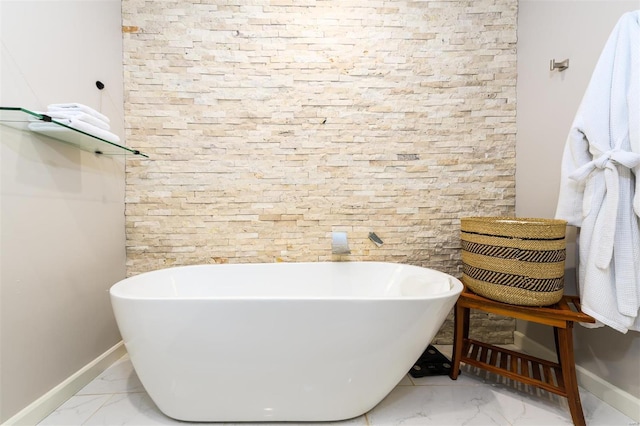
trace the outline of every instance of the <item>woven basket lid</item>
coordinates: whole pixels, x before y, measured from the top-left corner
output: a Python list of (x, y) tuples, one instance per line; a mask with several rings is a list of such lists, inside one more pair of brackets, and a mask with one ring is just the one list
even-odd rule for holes
[(566, 231), (567, 222), (563, 220), (540, 218), (493, 217), (466, 217), (461, 219), (461, 230), (464, 232), (469, 232), (490, 235), (497, 235), (515, 238), (528, 238), (551, 239), (564, 238)]

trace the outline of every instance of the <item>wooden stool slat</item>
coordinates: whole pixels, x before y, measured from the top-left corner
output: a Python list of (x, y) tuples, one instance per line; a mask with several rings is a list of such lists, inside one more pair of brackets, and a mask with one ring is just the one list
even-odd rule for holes
[(501, 352), (500, 361), (500, 368), (505, 371), (508, 371), (507, 366), (507, 364), (508, 354), (504, 352)]
[(529, 366), (529, 360), (525, 359), (522, 359), (521, 366), (521, 375), (525, 377), (530, 377)]
[(497, 357), (499, 353), (499, 351), (492, 349), (491, 351), (491, 355), (489, 360), (489, 364), (494, 365), (496, 365), (497, 359)]
[(477, 360), (479, 347), (478, 345), (473, 345), (470, 353), (469, 357), (475, 360)]
[(550, 367), (546, 365), (542, 365), (542, 373), (544, 377), (544, 381), (550, 384), (550, 385), (554, 385), (560, 387), (553, 379), (553, 374), (551, 374), (551, 369)]
[(511, 355), (510, 358), (510, 371), (517, 374), (518, 372), (518, 357), (516, 356)]

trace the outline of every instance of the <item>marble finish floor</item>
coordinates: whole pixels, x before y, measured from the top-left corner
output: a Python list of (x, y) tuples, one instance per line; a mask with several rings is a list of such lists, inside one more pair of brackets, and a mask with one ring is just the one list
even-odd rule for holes
[[(317, 424), (354, 426), (359, 425), (383, 426), (392, 425), (480, 425), (530, 425), (534, 426), (572, 425), (567, 403), (564, 398), (501, 378), (495, 375), (465, 365), (458, 380), (452, 381), (446, 376), (427, 377), (416, 379), (407, 375), (385, 399), (365, 415), (347, 421), (321, 423)], [(203, 425), (207, 423), (190, 423), (177, 421), (163, 415), (148, 396), (138, 379), (126, 354), (102, 374), (82, 389), (39, 424), (60, 426), (83, 425), (135, 425)], [(581, 388), (580, 392), (587, 426), (628, 426), (639, 424)], [(439, 351), (450, 357), (451, 346), (439, 346)], [(283, 423), (290, 426), (296, 423)]]

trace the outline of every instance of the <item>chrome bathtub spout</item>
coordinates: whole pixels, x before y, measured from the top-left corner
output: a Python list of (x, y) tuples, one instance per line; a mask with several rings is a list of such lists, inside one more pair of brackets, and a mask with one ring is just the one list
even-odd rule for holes
[(332, 254), (349, 254), (351, 253), (348, 245), (347, 236), (346, 232), (332, 232)]

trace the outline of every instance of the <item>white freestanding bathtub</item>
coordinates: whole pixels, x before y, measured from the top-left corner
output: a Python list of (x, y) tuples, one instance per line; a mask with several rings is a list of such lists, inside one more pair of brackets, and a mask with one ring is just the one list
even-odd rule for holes
[(319, 262), (311, 263), (236, 264), (176, 267), (142, 274), (122, 280), (110, 288), (111, 299), (118, 325), (135, 370), (148, 393), (161, 411), (172, 418), (189, 421), (330, 421), (352, 418), (367, 412), (382, 400), (406, 374), (434, 337), (462, 290), (462, 284), (452, 276), (430, 269), (400, 264), (369, 262)]

